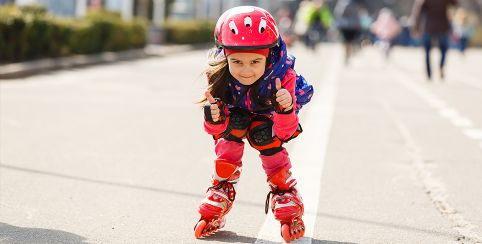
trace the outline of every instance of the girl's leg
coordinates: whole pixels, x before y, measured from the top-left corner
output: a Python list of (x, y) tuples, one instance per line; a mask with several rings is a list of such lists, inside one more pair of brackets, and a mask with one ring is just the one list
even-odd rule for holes
[(231, 210), (236, 194), (236, 185), (239, 180), (241, 172), (241, 160), (245, 143), (230, 141), (222, 138), (217, 140), (216, 139), (215, 150), (217, 156), (215, 163), (214, 171), (211, 178), (211, 185), (208, 189), (205, 197), (199, 206), (200, 219), (194, 228), (196, 238), (208, 235), (224, 226), (224, 216)]
[(199, 207), (199, 212), (201, 217), (194, 229), (196, 238), (208, 235), (224, 226), (224, 216), (231, 210), (236, 194), (236, 185), (239, 179), (241, 173), (242, 159), (244, 148), (244, 142), (242, 141), (247, 131), (250, 122), (249, 118), (249, 114), (242, 111), (231, 111), (230, 118), (230, 123), (226, 132), (215, 141), (215, 149), (216, 157), (214, 171), (211, 180), (211, 185), (206, 192), (206, 196), (201, 203)]
[(304, 211), (304, 206), (302, 198), (296, 187), (297, 183), (290, 170), (291, 166), (287, 151), (283, 147), (283, 150), (270, 156), (261, 155), (261, 157), (271, 191), (268, 193), (265, 208), (266, 214), (269, 208), (273, 213), (275, 219), (279, 221), (281, 225), (281, 234), (284, 240), (288, 242), (299, 238), (303, 236), (305, 231), (305, 227), (302, 218)]
[(243, 166), (242, 165), (242, 158), (244, 150), (244, 142), (239, 142), (227, 140), (223, 138), (216, 140), (215, 145), (216, 161), (227, 161), (239, 167)]
[(262, 162), (262, 166), (268, 178), (269, 178), (281, 169), (283, 168), (290, 169), (291, 167), (291, 162), (287, 151), (284, 147), (280, 152), (276, 153), (273, 155), (264, 155), (260, 154), (260, 157)]
[[(269, 185), (271, 190), (268, 194), (265, 208), (266, 214), (270, 207), (274, 216), (281, 224), (283, 238), (287, 241), (293, 240), (303, 236), (304, 232), (304, 224), (302, 218), (304, 207), (301, 197), (296, 188), (297, 182), (290, 172), (291, 164), (288, 153), (282, 146), (283, 142), (273, 135), (272, 127), (273, 123), (270, 119), (264, 116), (258, 116), (253, 119), (247, 135), (249, 141), (251, 146), (259, 151), (263, 168), (266, 173)], [(271, 206), (269, 203), (271, 200)]]

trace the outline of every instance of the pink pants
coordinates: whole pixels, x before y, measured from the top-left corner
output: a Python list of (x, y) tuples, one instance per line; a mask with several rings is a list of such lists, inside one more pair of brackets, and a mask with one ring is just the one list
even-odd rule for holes
[[(233, 163), (239, 166), (242, 166), (242, 158), (244, 150), (244, 142), (237, 142), (226, 140), (222, 138), (215, 141), (215, 151), (218, 160), (225, 160)], [(277, 172), (282, 168), (285, 167), (289, 169), (291, 168), (291, 164), (288, 153), (284, 147), (281, 151), (270, 156), (260, 155), (262, 166), (268, 178)]]

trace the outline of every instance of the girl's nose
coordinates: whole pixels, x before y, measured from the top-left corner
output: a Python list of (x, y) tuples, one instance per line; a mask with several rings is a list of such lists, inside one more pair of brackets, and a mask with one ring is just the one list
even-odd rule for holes
[(242, 66), (244, 67), (242, 68), (240, 74), (244, 75), (248, 75), (252, 73), (253, 73), (250, 67), (246, 66)]

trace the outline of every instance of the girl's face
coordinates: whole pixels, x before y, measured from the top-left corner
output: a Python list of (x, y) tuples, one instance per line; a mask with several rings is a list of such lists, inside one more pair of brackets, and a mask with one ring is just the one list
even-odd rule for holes
[(232, 53), (227, 57), (228, 61), (229, 70), (232, 76), (240, 82), (241, 84), (249, 86), (256, 82), (265, 72), (266, 61), (266, 57), (260, 54), (254, 53)]

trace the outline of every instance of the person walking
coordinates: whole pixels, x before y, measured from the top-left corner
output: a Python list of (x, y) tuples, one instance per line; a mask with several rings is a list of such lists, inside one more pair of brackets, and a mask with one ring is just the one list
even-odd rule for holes
[(381, 9), (377, 18), (371, 26), (371, 30), (375, 35), (377, 39), (377, 43), (383, 51), (385, 58), (388, 59), (390, 51), (394, 44), (396, 39), (401, 32), (401, 26), (391, 10), (387, 8)]
[(458, 8), (456, 11), (452, 22), (453, 26), (453, 38), (455, 42), (457, 49), (464, 55), (469, 42), (470, 38), (474, 31), (474, 27), (469, 18), (469, 16), (466, 10), (462, 8)]
[(340, 0), (336, 4), (334, 12), (336, 25), (341, 33), (342, 34), (345, 51), (345, 64), (348, 64), (349, 60), (353, 53), (353, 47), (356, 41), (361, 35), (362, 28), (360, 15), (362, 10), (362, 6), (355, 0)]
[(318, 43), (322, 41), (331, 26), (333, 19), (332, 15), (326, 3), (322, 0), (316, 0), (309, 11), (308, 20), (308, 31), (307, 29), (309, 42), (307, 46), (313, 50), (315, 50)]
[(451, 29), (450, 22), (448, 16), (448, 7), (458, 5), (457, 0), (416, 0), (412, 12), (414, 23), (412, 33), (414, 37), (422, 37), (422, 41), (425, 52), (426, 74), (429, 81), (432, 77), (432, 72), (430, 60), (430, 53), (433, 41), (437, 40), (441, 55), (439, 65), (439, 73), (442, 80), (445, 78), (445, 73), (444, 69), (446, 61), (447, 52), (449, 47), (449, 37)]

